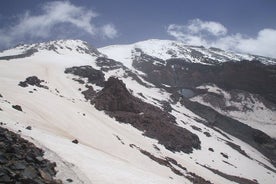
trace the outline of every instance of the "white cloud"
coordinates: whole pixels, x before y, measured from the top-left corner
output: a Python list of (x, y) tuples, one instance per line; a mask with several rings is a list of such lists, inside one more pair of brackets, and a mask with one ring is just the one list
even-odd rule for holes
[(199, 37), (218, 36), (222, 36), (227, 34), (227, 29), (221, 24), (217, 22), (209, 21), (203, 21), (199, 19), (193, 19), (192, 21), (191, 19), (187, 25), (182, 25), (172, 24), (168, 26), (167, 32), (172, 36), (180, 40), (184, 39), (185, 40), (196, 40), (199, 38), (194, 38), (194, 36)]
[(276, 58), (276, 30), (274, 29), (264, 29), (260, 31), (259, 31), (258, 35), (256, 38), (242, 39), (237, 46), (239, 50), (240, 50), (251, 53), (255, 53), (261, 55), (269, 56), (274, 57)]
[(187, 44), (192, 45), (202, 45), (206, 47), (216, 47), (224, 49), (229, 50), (260, 55), (272, 57), (276, 58), (276, 29), (264, 29), (259, 31), (257, 37), (248, 37), (239, 33), (231, 35), (227, 34), (227, 29), (221, 24), (217, 22), (209, 21), (203, 21), (199, 19), (195, 19), (190, 21), (185, 25), (170, 24), (167, 28), (167, 33), (171, 36), (178, 40), (182, 41)]
[(167, 30), (168, 34), (174, 37), (178, 40), (180, 40), (186, 43), (186, 44), (195, 45), (203, 45), (207, 44), (204, 40), (201, 35), (196, 35), (193, 33), (191, 33), (191, 32), (187, 26), (178, 25), (174, 24), (170, 24), (172, 25), (169, 25)]
[[(192, 19), (194, 20), (190, 20), (189, 25), (188, 23), (187, 28), (191, 33), (196, 34), (197, 34), (204, 31), (215, 36), (225, 35), (227, 33), (227, 29), (221, 24), (217, 22), (209, 21), (203, 21), (199, 19)], [(185, 27), (184, 28), (185, 30)]]
[(93, 36), (102, 35), (107, 38), (113, 38), (117, 35), (117, 31), (114, 26), (108, 24), (101, 27), (105, 27), (105, 31), (103, 33), (101, 28), (92, 23), (92, 20), (99, 16), (93, 11), (80, 6), (76, 6), (68, 1), (52, 1), (54, 2), (45, 3), (42, 7), (41, 11), (42, 13), (38, 15), (33, 15), (29, 12), (27, 12), (23, 15), (18, 16), (17, 23), (9, 27), (0, 29), (0, 36), (2, 40), (2, 44), (9, 45), (13, 44), (18, 41), (27, 39), (31, 40), (39, 38), (48, 38), (54, 35), (54, 29), (59, 26), (69, 27), (68, 24), (72, 27), (82, 31), (89, 35)]
[(109, 24), (105, 25), (102, 27), (102, 29), (103, 37), (106, 38), (110, 38), (110, 39), (114, 38), (118, 36), (118, 33), (114, 26), (115, 25)]

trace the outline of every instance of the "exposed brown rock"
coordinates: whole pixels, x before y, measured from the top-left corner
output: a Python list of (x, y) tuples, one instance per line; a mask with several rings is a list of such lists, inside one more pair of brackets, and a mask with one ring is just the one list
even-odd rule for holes
[(114, 77), (110, 77), (106, 83), (102, 91), (100, 91), (92, 101), (92, 102), (98, 110), (105, 110), (110, 116), (115, 117), (117, 121), (130, 124), (136, 128), (144, 132), (144, 135), (156, 139), (168, 149), (172, 151), (182, 151), (186, 153), (192, 153), (193, 148), (200, 149), (200, 141), (198, 137), (194, 134), (183, 128), (176, 125), (175, 118), (168, 113), (150, 104), (144, 102), (130, 94), (125, 85), (122, 81)]

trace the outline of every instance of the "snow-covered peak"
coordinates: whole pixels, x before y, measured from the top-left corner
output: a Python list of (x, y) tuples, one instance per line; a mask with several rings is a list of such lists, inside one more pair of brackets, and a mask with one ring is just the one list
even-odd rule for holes
[(44, 42), (32, 44), (21, 44), (13, 48), (0, 52), (0, 59), (12, 59), (17, 58), (28, 57), (36, 53), (37, 52), (43, 52), (45, 51), (50, 52), (54, 52), (58, 54), (65, 55), (70, 53), (71, 54), (87, 54), (95, 56), (97, 56), (101, 55), (96, 48), (95, 48), (91, 46), (86, 42), (79, 40), (56, 40), (54, 41)]
[(81, 53), (92, 53), (99, 54), (99, 53), (96, 48), (95, 48), (91, 46), (86, 42), (81, 40), (54, 40), (56, 41), (43, 42), (45, 43), (32, 44), (32, 46), (33, 46), (40, 50), (51, 50), (62, 53), (64, 51), (69, 51)]
[(189, 62), (195, 63), (210, 64), (215, 64), (228, 61), (254, 60), (258, 60), (266, 64), (275, 64), (276, 60), (271, 58), (264, 57), (247, 54), (236, 53), (215, 48), (206, 48), (202, 46), (193, 46), (187, 45), (182, 42), (169, 40), (151, 39), (127, 45), (115, 45), (104, 47), (99, 49), (99, 51), (111, 58), (116, 60), (121, 61), (128, 67), (132, 67), (132, 60), (137, 54), (137, 49), (150, 56), (164, 60), (176, 58), (183, 59)]

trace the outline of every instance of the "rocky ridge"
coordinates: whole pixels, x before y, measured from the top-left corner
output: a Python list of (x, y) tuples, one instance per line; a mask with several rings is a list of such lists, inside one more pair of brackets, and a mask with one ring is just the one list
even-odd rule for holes
[(92, 102), (98, 110), (105, 110), (105, 112), (113, 117), (115, 117), (117, 121), (131, 124), (131, 125), (140, 130), (143, 131), (146, 136), (157, 139), (159, 143), (165, 146), (168, 150), (175, 151), (182, 151), (186, 153), (192, 153), (193, 148), (200, 149), (200, 141), (198, 137), (194, 134), (187, 130), (176, 125), (174, 117), (168, 113), (152, 105), (148, 104), (133, 96), (129, 92), (126, 88), (125, 84), (121, 81), (116, 78), (112, 77), (107, 80), (102, 91), (99, 92), (94, 99), (91, 100)]

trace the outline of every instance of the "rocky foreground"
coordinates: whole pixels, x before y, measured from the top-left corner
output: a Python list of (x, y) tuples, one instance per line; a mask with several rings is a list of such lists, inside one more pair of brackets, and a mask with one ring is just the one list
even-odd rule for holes
[(33, 184), (58, 184), (63, 183), (59, 180), (55, 180), (56, 170), (55, 171), (56, 164), (51, 162), (48, 160), (43, 158), (44, 153), (42, 149), (37, 148), (34, 144), (20, 137), (20, 135), (14, 133), (5, 128), (0, 127), (0, 183)]

